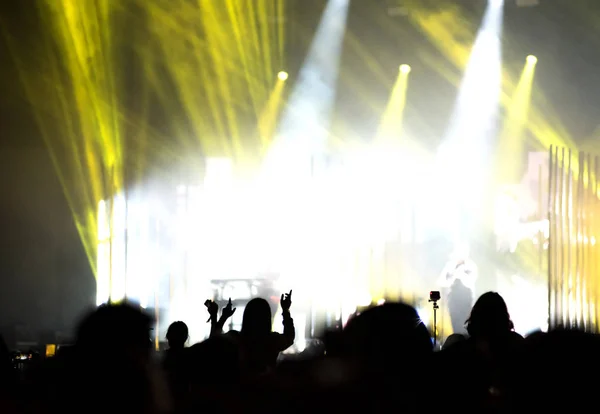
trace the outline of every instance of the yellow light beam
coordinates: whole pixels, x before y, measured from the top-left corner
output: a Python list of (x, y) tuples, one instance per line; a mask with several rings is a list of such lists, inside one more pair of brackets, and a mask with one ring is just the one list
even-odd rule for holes
[(262, 154), (268, 149), (268, 145), (272, 142), (273, 134), (275, 130), (280, 112), (282, 97), (287, 77), (287, 72), (280, 72), (278, 78), (269, 98), (266, 106), (263, 111), (259, 120), (259, 131), (262, 143)]
[(497, 178), (506, 183), (513, 183), (519, 180), (522, 174), (521, 168), (526, 147), (525, 144), (526, 138), (524, 134), (528, 122), (531, 102), (531, 97), (537, 59), (530, 55), (527, 59), (519, 81), (508, 107), (508, 111), (507, 116), (504, 122), (504, 127), (501, 135), (497, 154), (499, 159), (498, 165)]
[[(409, 17), (412, 22), (447, 59), (459, 69), (464, 70), (468, 62), (477, 29), (469, 23), (469, 19), (463, 14), (457, 5), (444, 4), (444, 6), (433, 11), (423, 8), (416, 7), (412, 9)], [(535, 107), (531, 107), (526, 128), (537, 140), (540, 150), (546, 150), (552, 145), (573, 148), (577, 147), (565, 128), (561, 124), (557, 117), (547, 117), (547, 111), (542, 112)], [(518, 85), (508, 72), (503, 73), (503, 92), (501, 98), (502, 106), (510, 107), (512, 93)]]
[(383, 114), (377, 134), (377, 141), (391, 144), (396, 143), (400, 140), (402, 133), (404, 114), (405, 109), (409, 75), (411, 70), (409, 65), (402, 64), (400, 67), (398, 76), (389, 99), (388, 104)]

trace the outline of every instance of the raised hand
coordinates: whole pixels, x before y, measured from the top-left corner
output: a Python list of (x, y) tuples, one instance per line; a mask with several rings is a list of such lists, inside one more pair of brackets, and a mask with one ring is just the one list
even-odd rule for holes
[(210, 316), (207, 322), (210, 322), (211, 318), (216, 318), (218, 311), (218, 304), (215, 302), (209, 299), (210, 300), (206, 300), (204, 304), (207, 308), (207, 310)]
[(292, 295), (292, 290), (289, 291), (291, 292), (284, 294), (282, 294), (280, 299), (280, 303), (283, 311), (288, 313), (292, 303), (291, 299)]
[(232, 305), (231, 298), (229, 298), (229, 300), (227, 304), (223, 309), (222, 313), (222, 317), (227, 318), (231, 317), (235, 312), (237, 308), (233, 308)]

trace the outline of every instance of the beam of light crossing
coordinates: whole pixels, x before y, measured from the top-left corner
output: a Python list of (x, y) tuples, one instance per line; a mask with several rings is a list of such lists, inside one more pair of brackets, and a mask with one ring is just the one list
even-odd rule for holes
[[(434, 11), (416, 8), (415, 12), (411, 14), (411, 20), (427, 37), (443, 56), (459, 69), (466, 68), (472, 49), (472, 44), (469, 40), (471, 29), (467, 23), (469, 17), (458, 8), (444, 7)], [(558, 116), (554, 115), (548, 107), (542, 108), (534, 106), (530, 108), (529, 120), (526, 126), (527, 131), (536, 141), (536, 148), (545, 151), (552, 145), (560, 147), (577, 147), (570, 133), (561, 122)], [(428, 65), (453, 84), (458, 86), (460, 82), (445, 60), (428, 56)], [(516, 88), (518, 79), (515, 79), (506, 71), (503, 78), (503, 86), (504, 92), (501, 97), (502, 106), (508, 109), (513, 92)], [(538, 91), (541, 97), (545, 96), (542, 91)]]
[[(442, 185), (441, 196), (445, 211), (452, 216), (441, 219), (447, 222), (457, 223), (458, 227), (449, 229), (457, 240), (466, 238), (473, 221), (482, 201), (481, 195), (486, 182), (486, 167), (491, 146), (496, 133), (496, 125), (501, 93), (502, 72), (501, 51), (501, 38), (503, 18), (503, 5), (501, 0), (489, 1), (481, 27), (477, 35), (459, 92), (456, 105), (446, 137), (438, 152), (438, 166), (441, 170), (441, 175), (446, 181)], [(465, 222), (467, 216), (469, 223)]]
[(529, 118), (529, 114), (532, 90), (537, 62), (536, 56), (528, 56), (516, 89), (511, 98), (511, 102), (508, 108), (508, 113), (504, 122), (504, 126), (499, 143), (496, 178), (503, 184), (515, 183), (521, 178), (523, 171), (521, 171), (522, 166), (525, 155), (525, 143), (526, 138), (524, 135)]
[(272, 90), (268, 100), (258, 120), (258, 127), (262, 142), (262, 149), (266, 150), (273, 137), (277, 123), (278, 118), (281, 108), (283, 93), (289, 74), (283, 71), (278, 74), (275, 85)]
[[(287, 107), (282, 116), (277, 133), (273, 157), (284, 156), (287, 160), (285, 165), (290, 166), (287, 161), (298, 160), (302, 174), (310, 172), (311, 158), (313, 154), (321, 152), (326, 144), (339, 72), (339, 66), (349, 7), (349, 0), (330, 0), (325, 9), (304, 64), (300, 71), (298, 79), (289, 98)], [(283, 155), (279, 153), (282, 148)]]
[(409, 65), (404, 64), (400, 66), (398, 75), (390, 96), (387, 106), (381, 120), (377, 135), (377, 141), (386, 145), (397, 144), (402, 134), (404, 111), (405, 110), (409, 76), (411, 69)]

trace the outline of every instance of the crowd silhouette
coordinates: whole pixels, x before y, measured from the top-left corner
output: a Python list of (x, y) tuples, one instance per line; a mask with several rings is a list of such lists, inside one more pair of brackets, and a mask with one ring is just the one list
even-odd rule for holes
[(400, 303), (388, 303), (370, 308), (352, 317), (343, 329), (326, 333), (322, 346), (301, 358), (289, 360), (279, 358), (280, 354), (294, 343), (295, 329), (291, 313), (292, 291), (281, 296), (283, 334), (273, 332), (272, 306), (263, 298), (254, 298), (245, 306), (241, 330), (223, 333), (223, 326), (235, 312), (230, 300), (221, 310), (214, 301), (205, 301), (212, 330), (208, 339), (188, 347), (188, 327), (184, 321), (172, 322), (166, 335), (169, 348), (157, 360), (150, 340), (153, 320), (138, 307), (125, 303), (100, 306), (85, 316), (78, 327), (76, 341), (71, 347), (62, 347), (55, 357), (42, 361), (23, 379), (15, 375), (7, 346), (0, 340), (0, 413), (124, 412), (129, 413), (273, 412), (289, 414), (297, 412), (389, 412), (412, 413), (442, 410), (485, 413), (538, 412), (555, 409), (578, 410), (593, 404), (597, 352), (600, 344), (596, 336), (578, 331), (560, 330), (523, 337), (515, 333), (506, 303), (498, 293), (488, 292), (479, 297), (464, 324), (466, 334), (455, 334), (446, 339), (440, 351), (435, 352), (430, 333), (413, 307)]

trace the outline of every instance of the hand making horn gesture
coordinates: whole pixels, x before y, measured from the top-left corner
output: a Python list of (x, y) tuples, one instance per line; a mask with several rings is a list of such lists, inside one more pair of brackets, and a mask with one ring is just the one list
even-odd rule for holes
[(237, 309), (232, 307), (232, 302), (230, 297), (227, 304), (223, 309), (222, 314), (222, 315), (224, 318), (228, 318), (232, 316), (235, 312), (236, 310)]
[[(211, 322), (211, 319), (216, 319), (218, 312), (218, 304), (211, 300), (206, 300), (204, 304), (206, 306), (210, 316), (207, 322)], [(226, 319), (232, 316), (235, 312), (236, 308), (233, 308), (231, 298), (229, 298), (227, 305), (223, 308), (222, 312), (222, 316)]]
[(291, 299), (292, 295), (292, 290), (289, 291), (291, 292), (284, 294), (282, 294), (280, 299), (280, 303), (283, 311), (288, 313), (292, 303)]

